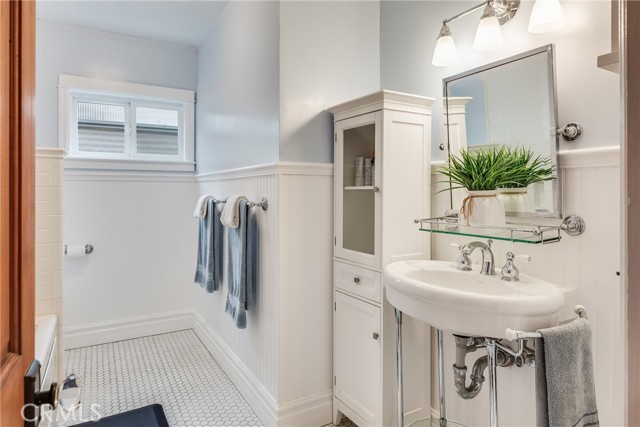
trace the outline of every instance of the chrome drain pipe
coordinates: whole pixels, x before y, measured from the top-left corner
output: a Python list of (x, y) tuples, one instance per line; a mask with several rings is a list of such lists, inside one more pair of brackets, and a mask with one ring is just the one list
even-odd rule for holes
[[(454, 383), (457, 394), (464, 399), (473, 399), (479, 394), (485, 381), (484, 372), (489, 365), (489, 356), (483, 356), (477, 359), (473, 366), (470, 377), (471, 382), (468, 386), (466, 385), (467, 369), (465, 361), (467, 353), (474, 352), (480, 347), (486, 347), (489, 342), (496, 342), (492, 339), (482, 338), (474, 338), (454, 335), (456, 346), (456, 353), (455, 364), (453, 365)], [(513, 356), (508, 354), (504, 351), (499, 346), (494, 344), (495, 349), (494, 354), (496, 365), (502, 367), (507, 367), (513, 365), (516, 360)]]
[(456, 353), (455, 364), (453, 365), (454, 379), (454, 383), (457, 394), (464, 399), (471, 399), (477, 396), (482, 389), (482, 385), (485, 379), (483, 373), (487, 366), (487, 356), (483, 356), (476, 360), (472, 369), (471, 380), (471, 384), (466, 386), (467, 369), (465, 361), (467, 353), (476, 351), (477, 347), (475, 340), (469, 337), (455, 335)]
[(455, 365), (453, 366), (454, 378), (454, 382), (457, 394), (464, 399), (474, 399), (480, 392), (485, 379), (483, 373), (488, 365), (488, 360), (487, 356), (483, 356), (478, 358), (474, 364), (470, 378), (471, 382), (469, 386), (466, 386), (466, 379), (467, 369), (465, 365), (461, 368)]

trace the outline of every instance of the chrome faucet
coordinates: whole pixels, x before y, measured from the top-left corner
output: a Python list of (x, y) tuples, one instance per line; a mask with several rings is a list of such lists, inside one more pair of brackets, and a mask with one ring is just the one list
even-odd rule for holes
[(482, 265), (480, 274), (489, 275), (495, 275), (496, 273), (494, 267), (494, 256), (490, 247), (493, 242), (489, 239), (487, 244), (477, 241), (472, 242), (461, 247), (461, 254), (457, 261), (457, 269), (465, 271), (471, 270), (471, 261), (469, 257), (475, 249), (480, 248), (482, 252)]

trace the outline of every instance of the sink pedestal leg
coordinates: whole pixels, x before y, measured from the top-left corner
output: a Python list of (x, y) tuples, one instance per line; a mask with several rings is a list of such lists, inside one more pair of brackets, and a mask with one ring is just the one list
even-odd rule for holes
[(494, 339), (487, 338), (485, 341), (488, 359), (489, 381), (489, 385), (490, 423), (490, 427), (498, 427), (497, 393), (497, 380), (496, 376), (497, 372), (496, 343)]
[(440, 415), (439, 424), (440, 427), (447, 427), (445, 399), (445, 382), (444, 361), (444, 357), (443, 332), (439, 329), (437, 329), (437, 342), (438, 364), (439, 392), (439, 411)]
[(397, 370), (397, 417), (398, 427), (404, 427), (403, 393), (403, 381), (402, 358), (402, 312), (396, 308), (395, 310), (396, 326), (396, 348)]

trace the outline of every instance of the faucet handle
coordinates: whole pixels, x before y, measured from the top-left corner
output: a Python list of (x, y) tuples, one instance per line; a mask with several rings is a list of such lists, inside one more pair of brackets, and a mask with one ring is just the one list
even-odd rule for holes
[(513, 262), (515, 258), (525, 261), (529, 262), (531, 261), (531, 257), (527, 255), (516, 255), (510, 251), (506, 253), (506, 261), (505, 265), (501, 269), (502, 280), (509, 281), (519, 281), (519, 270)]
[(529, 262), (532, 260), (531, 256), (522, 254), (513, 254), (515, 253), (509, 251), (506, 255), (506, 259), (512, 261), (517, 258), (518, 259), (524, 261)]
[(469, 256), (469, 253), (467, 249), (467, 245), (464, 245), (455, 243), (451, 243), (450, 246), (460, 250), (460, 254), (456, 262), (456, 268), (461, 271), (472, 271), (472, 262)]

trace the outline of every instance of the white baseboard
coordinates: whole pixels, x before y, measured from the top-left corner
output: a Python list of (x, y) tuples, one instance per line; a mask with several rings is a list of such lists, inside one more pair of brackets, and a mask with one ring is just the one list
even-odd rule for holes
[(69, 349), (113, 342), (188, 329), (193, 329), (196, 334), (246, 400), (265, 426), (319, 427), (331, 423), (332, 411), (332, 390), (327, 390), (289, 402), (279, 407), (274, 398), (219, 336), (207, 324), (199, 313), (189, 310), (145, 316), (65, 328), (64, 339), (65, 349)]
[(288, 403), (278, 408), (278, 426), (300, 427), (302, 426), (315, 427), (323, 426), (332, 423), (332, 399), (333, 395), (332, 390), (326, 390)]
[(73, 327), (65, 327), (64, 334), (64, 342), (65, 350), (70, 349), (107, 343), (182, 330), (193, 328), (193, 313), (190, 309), (182, 311), (135, 317), (113, 321), (90, 324)]
[(277, 405), (274, 398), (254, 376), (237, 356), (215, 332), (206, 323), (200, 314), (192, 312), (193, 324), (193, 330), (210, 352), (238, 390), (247, 401), (258, 417), (265, 426), (273, 426), (278, 425), (277, 414)]

